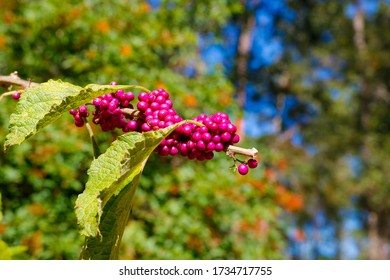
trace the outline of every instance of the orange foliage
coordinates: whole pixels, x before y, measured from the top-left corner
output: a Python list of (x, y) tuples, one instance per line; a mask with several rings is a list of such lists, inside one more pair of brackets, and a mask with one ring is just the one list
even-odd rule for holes
[(267, 235), (269, 231), (270, 227), (267, 221), (264, 220), (260, 218), (259, 218), (255, 220), (257, 221), (251, 222), (249, 222), (245, 220), (240, 221), (238, 224), (238, 228), (240, 231), (249, 232), (255, 233), (258, 237), (262, 237)]
[(269, 168), (267, 169), (265, 169), (264, 174), (265, 174), (265, 178), (269, 181), (272, 182), (276, 182), (276, 177), (277, 173), (273, 170)]
[(276, 163), (277, 167), (281, 170), (285, 170), (288, 166), (288, 163), (286, 159), (282, 159), (280, 160)]
[(266, 184), (262, 181), (255, 181), (255, 180), (251, 182), (251, 184), (253, 187), (261, 192), (265, 192), (266, 188)]
[(243, 118), (239, 118), (241, 119), (238, 119), (236, 125), (237, 129), (237, 133), (241, 136), (241, 141), (243, 141), (244, 133), (244, 122)]
[(92, 50), (87, 50), (86, 52), (86, 56), (90, 59), (91, 59), (95, 58), (97, 54), (96, 51)]
[(34, 232), (28, 236), (27, 236), (22, 239), (22, 245), (26, 246), (28, 249), (31, 255), (34, 256), (38, 254), (42, 249), (42, 234), (40, 231), (36, 231)]
[(39, 216), (44, 215), (48, 212), (46, 210), (41, 204), (37, 203), (34, 203), (36, 204), (31, 204), (28, 206), (28, 210), (31, 214)]
[(161, 88), (166, 90), (166, 86), (163, 82), (159, 81), (156, 83), (156, 87), (157, 89)]
[(108, 33), (110, 31), (110, 27), (109, 23), (105, 20), (101, 20), (97, 22), (95, 26), (98, 31), (102, 33)]
[(223, 106), (227, 106), (231, 104), (232, 100), (232, 98), (230, 94), (222, 93), (221, 93), (218, 98), (218, 102)]
[(3, 49), (5, 46), (6, 42), (6, 38), (5, 37), (0, 35), (0, 49)]
[(295, 212), (303, 209), (303, 199), (301, 195), (297, 194), (295, 194), (289, 191), (284, 187), (280, 185), (279, 184), (276, 188), (276, 199), (279, 204), (287, 210), (293, 212)]
[(132, 47), (129, 45), (123, 45), (121, 46), (120, 47), (120, 54), (125, 57), (130, 57), (132, 55), (133, 51)]
[(150, 5), (147, 3), (143, 3), (141, 4), (139, 9), (140, 13), (144, 13), (142, 14), (148, 13), (151, 9), (151, 5)]
[(79, 18), (83, 15), (83, 10), (79, 8), (75, 7), (74, 7), (70, 9), (68, 15), (69, 13), (69, 17), (73, 19), (73, 20)]
[(6, 224), (0, 224), (0, 234), (3, 234), (5, 232), (6, 228)]
[(31, 172), (32, 175), (38, 178), (42, 178), (46, 177), (46, 173), (41, 169), (37, 168), (32, 168), (30, 172)]
[(306, 238), (304, 230), (300, 229), (295, 229), (293, 235), (295, 241), (304, 241)]
[(297, 194), (291, 194), (287, 204), (286, 207), (288, 210), (293, 212), (298, 211), (302, 209), (303, 209), (303, 199), (301, 195)]
[(179, 190), (178, 186), (174, 185), (170, 188), (169, 192), (172, 196), (176, 196), (179, 192)]
[(4, 14), (4, 22), (7, 24), (12, 24), (15, 20), (15, 15), (10, 11), (6, 11)]
[(204, 211), (205, 215), (209, 217), (213, 215), (215, 211), (214, 208), (213, 208), (209, 206), (205, 208)]
[(184, 104), (188, 107), (196, 107), (197, 105), (197, 98), (195, 96), (191, 95), (186, 95), (184, 98)]
[(197, 237), (192, 235), (191, 235), (186, 242), (189, 249), (200, 252), (201, 251), (204, 249), (204, 242)]
[(168, 44), (172, 42), (173, 38), (173, 34), (168, 30), (165, 30), (161, 32), (160, 37), (160, 41), (163, 43)]
[(58, 152), (58, 148), (56, 145), (52, 144), (47, 144), (49, 145), (42, 146), (38, 148), (33, 152), (32, 151), (31, 156), (33, 159), (34, 163), (40, 164), (38, 163), (44, 163), (47, 159), (48, 158), (52, 156)]

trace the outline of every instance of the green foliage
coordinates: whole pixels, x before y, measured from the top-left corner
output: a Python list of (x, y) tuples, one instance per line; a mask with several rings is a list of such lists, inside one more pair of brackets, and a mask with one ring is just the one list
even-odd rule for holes
[(0, 240), (0, 260), (11, 260), (13, 259), (25, 251), (27, 249), (23, 246), (9, 247), (4, 241)]
[(76, 213), (79, 223), (82, 228), (82, 234), (88, 237), (82, 253), (82, 258), (116, 259), (118, 256), (118, 251), (124, 229), (128, 221), (134, 195), (140, 177), (143, 169), (150, 155), (163, 139), (171, 133), (181, 122), (165, 129), (146, 133), (128, 133), (118, 138), (107, 150), (104, 154), (92, 162), (91, 167), (88, 172), (89, 178), (85, 190), (78, 198), (76, 202)]
[[(26, 253), (18, 256), (16, 258), (29, 259), (77, 259), (82, 243), (82, 239), (78, 232), (77, 222), (73, 209), (77, 195), (82, 191), (84, 182), (87, 180), (86, 173), (92, 157), (88, 134), (79, 129), (75, 128), (70, 115), (64, 117), (42, 131), (21, 145), (13, 148), (5, 154), (1, 148), (0, 157), (0, 192), (2, 193), (4, 218), (0, 223), (0, 238), (13, 247), (23, 245), (27, 247)], [(2, 101), (0, 108), (0, 140), (3, 144), (7, 130), (9, 117), (16, 104), (11, 98)]]
[[(158, 158), (158, 162), (154, 161), (149, 162), (144, 171), (144, 175), (141, 179), (132, 211), (132, 220), (128, 225), (124, 234), (122, 249), (120, 256), (124, 259), (278, 259), (282, 258), (283, 239), (282, 232), (284, 225), (280, 223), (281, 208), (276, 204), (274, 194), (275, 186), (264, 177), (264, 169), (258, 169), (250, 176), (244, 178), (228, 169), (226, 165), (226, 159), (223, 155), (219, 155), (211, 161), (204, 163), (186, 162), (182, 159), (171, 160)], [(257, 187), (264, 184), (264, 190)]]
[(2, 207), (2, 195), (0, 192), (0, 222), (1, 222), (3, 218)]
[[(114, 80), (121, 84), (141, 84), (151, 88), (163, 87), (170, 93), (179, 114), (187, 119), (202, 113), (208, 114), (223, 110), (238, 120), (241, 113), (233, 98), (233, 87), (219, 68), (213, 73), (208, 72), (197, 51), (198, 33), (219, 30), (232, 14), (242, 11), (242, 4), (234, 1), (216, 0), (196, 1), (190, 4), (185, 0), (164, 1), (160, 9), (152, 10), (145, 0), (120, 1), (114, 5), (105, 1), (63, 1), (60, 6), (56, 0), (40, 2), (28, 1), (0, 1), (0, 18), (4, 24), (0, 24), (0, 74), (6, 74), (18, 69), (19, 76), (30, 78), (36, 83), (56, 78), (80, 85), (95, 83), (107, 84)], [(282, 230), (277, 224), (281, 209), (272, 195), (261, 196), (250, 189), (249, 184), (238, 180), (238, 176), (230, 171), (224, 155), (204, 165), (176, 159), (161, 159), (153, 154), (149, 159), (135, 197), (131, 222), (127, 225), (120, 251), (120, 258), (176, 258), (198, 259), (219, 258), (280, 258), (283, 242)], [(79, 234), (74, 209), (76, 197), (82, 192), (92, 155), (87, 132), (74, 127), (70, 116), (65, 115), (20, 145), (8, 150), (6, 154), (0, 151), (0, 191), (3, 195), (4, 218), (0, 227), (0, 237), (10, 246), (26, 246), (28, 250), (17, 258), (42, 259), (77, 259), (83, 240)], [(3, 143), (10, 116), (14, 109), (16, 101), (3, 99), (0, 108), (0, 142)], [(102, 152), (118, 137), (118, 130), (110, 134), (100, 133), (100, 128), (93, 128)], [(181, 71), (188, 65), (193, 65), (196, 71), (190, 78)], [(73, 105), (65, 102), (55, 105), (65, 111)], [(261, 235), (257, 235), (255, 217), (261, 221)], [(248, 230), (238, 230), (240, 224), (251, 224)], [(28, 133), (35, 133), (38, 126), (34, 123)], [(208, 215), (206, 209), (215, 209), (212, 219)], [(110, 199), (105, 207), (115, 207)], [(132, 193), (123, 189), (118, 195)], [(262, 179), (262, 171), (253, 180)], [(101, 221), (112, 216), (104, 216), (108, 211), (103, 213)], [(52, 112), (47, 120), (57, 118)], [(235, 189), (235, 194), (229, 194), (229, 189)], [(167, 2), (174, 2), (174, 10)], [(75, 100), (74, 105), (83, 103)]]

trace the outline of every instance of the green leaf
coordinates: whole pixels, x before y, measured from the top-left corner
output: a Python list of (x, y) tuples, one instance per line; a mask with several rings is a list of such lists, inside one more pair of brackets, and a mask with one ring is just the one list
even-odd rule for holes
[(76, 200), (76, 214), (78, 222), (81, 227), (81, 233), (87, 237), (81, 254), (81, 258), (86, 259), (114, 259), (118, 257), (119, 246), (123, 233), (124, 229), (128, 222), (134, 195), (141, 174), (148, 158), (153, 151), (165, 137), (169, 135), (175, 128), (184, 123), (184, 121), (164, 129), (145, 133), (139, 133), (133, 132), (122, 135), (115, 141), (111, 145), (106, 152), (93, 161), (88, 172), (89, 178), (84, 191)]
[(44, 83), (37, 87), (31, 87), (26, 89), (21, 96), (14, 113), (10, 117), (9, 133), (6, 137), (4, 148), (6, 151), (11, 145), (20, 144), (25, 140), (39, 132), (43, 128), (52, 123), (65, 114), (71, 109), (76, 108), (90, 101), (94, 98), (101, 95), (113, 92), (120, 89), (126, 90), (127, 89), (136, 88), (147, 91), (147, 89), (134, 85), (119, 85), (115, 86), (90, 84), (83, 88), (72, 84), (60, 81), (49, 80), (48, 82)]
[(2, 210), (2, 194), (0, 191), (0, 222), (1, 222), (3, 217)]
[(11, 260), (21, 254), (27, 251), (27, 247), (23, 246), (19, 246), (11, 247), (6, 244), (3, 240), (0, 240), (0, 260)]

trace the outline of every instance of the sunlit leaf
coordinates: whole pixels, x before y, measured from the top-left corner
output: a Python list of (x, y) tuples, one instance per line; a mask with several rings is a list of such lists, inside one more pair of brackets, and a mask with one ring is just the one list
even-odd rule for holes
[(133, 85), (122, 86), (122, 85), (113, 86), (109, 85), (101, 85), (91, 84), (83, 88), (72, 84), (60, 81), (49, 80), (48, 82), (42, 84), (38, 87), (34, 87), (28, 88), (23, 92), (14, 112), (10, 118), (9, 132), (6, 138), (4, 147), (6, 151), (11, 145), (20, 144), (25, 140), (32, 136), (48, 125), (55, 121), (70, 110), (86, 103), (90, 101), (94, 98), (101, 95), (113, 92), (120, 89), (141, 88)]
[(80, 258), (87, 259), (113, 259), (117, 257), (120, 242), (125, 227), (128, 221), (134, 194), (141, 174), (148, 158), (153, 151), (165, 137), (169, 135), (174, 129), (182, 123), (179, 123), (164, 129), (145, 133), (140, 133), (134, 132), (125, 134), (112, 143), (106, 152), (93, 161), (88, 172), (89, 178), (84, 191), (78, 198), (76, 202), (76, 215), (83, 235), (87, 236), (85, 245)]

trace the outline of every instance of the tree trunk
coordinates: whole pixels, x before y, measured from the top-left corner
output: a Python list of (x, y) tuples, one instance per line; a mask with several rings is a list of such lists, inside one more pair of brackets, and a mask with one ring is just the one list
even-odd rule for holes
[(380, 235), (379, 230), (378, 230), (380, 226), (378, 222), (378, 214), (373, 212), (372, 211), (369, 215), (368, 222), (368, 233), (369, 243), (368, 254), (368, 258), (372, 260), (383, 260), (388, 259), (389, 248), (388, 244), (388, 240), (384, 237)]

